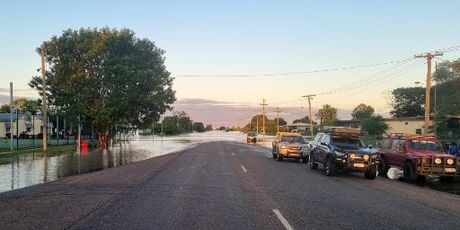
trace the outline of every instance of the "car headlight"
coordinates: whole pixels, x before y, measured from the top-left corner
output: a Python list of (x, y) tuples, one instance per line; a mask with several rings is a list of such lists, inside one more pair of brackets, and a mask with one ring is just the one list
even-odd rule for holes
[(448, 165), (452, 165), (454, 162), (454, 160), (452, 159), (447, 159), (447, 161), (446, 161)]
[(363, 157), (364, 160), (367, 161), (369, 160), (369, 155), (365, 154)]
[(352, 159), (356, 158), (356, 154), (353, 153), (349, 155), (350, 159)]
[(377, 159), (378, 158), (378, 154), (374, 154), (372, 155), (371, 156), (372, 159)]
[(282, 150), (283, 149), (284, 149), (288, 148), (284, 145), (281, 145)]
[(345, 156), (346, 154), (342, 152), (336, 150), (335, 152), (336, 156), (341, 157)]
[(443, 161), (439, 158), (435, 158), (435, 161), (434, 159), (435, 164), (441, 164), (442, 162)]

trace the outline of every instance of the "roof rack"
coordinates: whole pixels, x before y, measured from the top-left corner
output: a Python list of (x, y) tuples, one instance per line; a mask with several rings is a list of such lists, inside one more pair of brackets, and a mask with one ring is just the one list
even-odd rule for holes
[(340, 126), (328, 126), (324, 127), (324, 133), (329, 133), (337, 135), (348, 135), (359, 136), (363, 136), (364, 134), (361, 129), (357, 128), (352, 128)]

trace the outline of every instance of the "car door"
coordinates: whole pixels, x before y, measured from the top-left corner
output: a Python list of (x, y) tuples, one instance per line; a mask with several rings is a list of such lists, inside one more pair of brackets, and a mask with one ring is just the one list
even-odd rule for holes
[(399, 139), (392, 139), (391, 145), (389, 149), (388, 150), (387, 155), (386, 153), (387, 160), (390, 165), (397, 166), (399, 165), (397, 161), (397, 155), (396, 157), (397, 152), (396, 150), (400, 141)]
[(394, 155), (393, 159), (394, 161), (394, 165), (399, 167), (403, 167), (406, 159), (407, 157), (407, 152), (406, 141), (404, 140), (399, 140), (395, 150), (394, 151)]
[(318, 157), (320, 162), (324, 163), (327, 155), (328, 154), (330, 150), (329, 145), (331, 140), (330, 139), (330, 135), (328, 134), (324, 134), (321, 139), (320, 144), (320, 153)]
[(313, 154), (313, 159), (316, 160), (318, 159), (317, 154), (318, 156), (320, 141), (321, 139), (323, 134), (321, 133), (317, 133), (315, 137), (311, 144), (312, 144), (311, 149), (315, 154)]

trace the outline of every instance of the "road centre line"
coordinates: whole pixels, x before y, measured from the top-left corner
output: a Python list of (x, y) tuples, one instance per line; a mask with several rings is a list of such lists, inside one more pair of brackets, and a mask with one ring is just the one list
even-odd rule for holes
[(290, 225), (286, 219), (282, 216), (281, 212), (277, 209), (272, 209), (275, 214), (277, 217), (281, 222), (286, 229), (287, 230), (293, 230), (292, 226)]
[(242, 169), (246, 174), (247, 170), (242, 164), (241, 166)]
[(232, 152), (232, 156), (235, 156), (235, 153)]

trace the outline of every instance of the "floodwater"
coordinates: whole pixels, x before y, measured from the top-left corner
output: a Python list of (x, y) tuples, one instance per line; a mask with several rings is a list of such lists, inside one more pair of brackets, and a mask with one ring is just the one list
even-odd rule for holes
[[(193, 147), (200, 143), (214, 141), (227, 141), (246, 142), (246, 135), (238, 132), (219, 132), (196, 133), (176, 136), (132, 136), (130, 140), (112, 147), (107, 151), (101, 151), (95, 150), (81, 153), (71, 152), (44, 155), (40, 152), (7, 157), (0, 156), (0, 192), (7, 191), (56, 180), (66, 177), (128, 164), (171, 153)], [(422, 186), (426, 186), (433, 189), (450, 193), (460, 195), (460, 180), (456, 180), (451, 183), (444, 183), (440, 182), (435, 178), (430, 178)], [(258, 142), (258, 145), (271, 149), (271, 142), (274, 136), (264, 136), (264, 142)], [(262, 136), (258, 136), (258, 140), (262, 140)]]
[(222, 140), (244, 142), (246, 137), (243, 133), (235, 132), (209, 132), (205, 133), (197, 133), (175, 136), (132, 136), (129, 141), (114, 146), (107, 151), (95, 150), (81, 153), (71, 152), (44, 155), (40, 152), (7, 157), (0, 156), (0, 192), (27, 187), (33, 185), (47, 182), (74, 175), (111, 168), (136, 162), (193, 147), (199, 143)]

